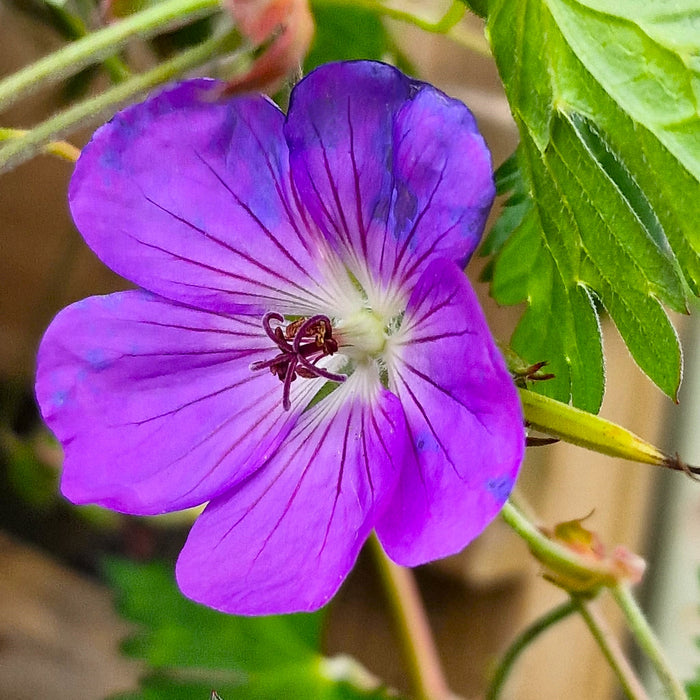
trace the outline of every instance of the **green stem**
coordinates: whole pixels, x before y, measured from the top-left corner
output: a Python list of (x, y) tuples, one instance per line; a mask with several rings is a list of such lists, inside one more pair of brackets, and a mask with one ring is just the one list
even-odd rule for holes
[(119, 83), (125, 81), (130, 77), (131, 73), (129, 67), (116, 55), (107, 57), (103, 60), (102, 64), (109, 76), (112, 83)]
[(45, 85), (62, 80), (75, 74), (90, 64), (107, 59), (134, 37), (145, 38), (182, 25), (212, 13), (219, 7), (219, 0), (165, 0), (150, 8), (88, 35), (72, 43), (0, 81), (0, 112), (18, 100)]
[(576, 603), (570, 599), (537, 619), (518, 635), (509, 647), (497, 666), (485, 695), (485, 700), (497, 700), (517, 660), (528, 645), (532, 642), (543, 632), (556, 623), (578, 610)]
[(208, 61), (219, 52), (232, 50), (238, 41), (238, 32), (232, 31), (221, 36), (212, 38), (190, 49), (146, 72), (117, 85), (95, 97), (80, 103), (64, 111), (45, 121), (21, 137), (14, 139), (0, 148), (0, 172), (10, 169), (33, 157), (53, 141), (58, 140), (79, 127), (106, 120), (121, 106), (156, 86), (164, 83)]
[(609, 589), (625, 617), (630, 631), (639, 647), (650, 661), (665, 691), (665, 697), (671, 700), (687, 700), (687, 695), (681, 683), (676, 677), (671, 668), (653, 631), (627, 585), (621, 583)]
[(384, 588), (394, 616), (405, 659), (417, 700), (447, 700), (453, 697), (447, 685), (424, 608), (411, 570), (397, 565), (388, 558), (374, 534), (369, 540)]
[[(69, 35), (69, 39), (74, 42), (87, 36), (89, 32), (84, 22), (78, 17), (72, 13), (67, 11), (62, 7), (52, 5), (52, 11), (58, 12), (66, 27)], [(127, 65), (116, 55), (109, 56), (102, 61), (103, 65), (113, 83), (117, 83), (127, 79), (131, 73)]]
[(572, 601), (583, 618), (602, 652), (619, 681), (626, 696), (631, 700), (648, 700), (648, 696), (623, 652), (619, 644), (612, 634), (607, 624), (588, 601), (578, 596), (572, 596)]
[(380, 2), (372, 2), (372, 0), (361, 0), (358, 4), (357, 0), (352, 4), (357, 4), (374, 9), (380, 14), (390, 18), (395, 19), (412, 24), (427, 32), (441, 34), (446, 34), (461, 20), (465, 13), (466, 9), (466, 5), (459, 0), (454, 1), (444, 16), (436, 22), (430, 22), (408, 12), (384, 5)]

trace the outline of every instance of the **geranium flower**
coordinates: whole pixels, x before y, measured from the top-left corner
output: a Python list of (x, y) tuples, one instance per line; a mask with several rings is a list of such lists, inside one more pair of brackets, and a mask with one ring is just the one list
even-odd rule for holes
[(372, 529), (393, 561), (410, 567), (460, 551), (495, 517), (511, 490), (525, 446), (518, 396), (462, 268), (479, 240), (494, 193), (489, 153), (466, 106), (380, 62), (349, 62), (320, 67), (295, 86), (287, 117), (262, 95), (215, 101), (221, 85), (204, 79), (185, 82), (125, 110), (97, 131), (77, 163), (69, 194), (72, 215), (83, 236), (102, 261), (141, 289), (83, 300), (60, 312), (49, 328), (38, 352), (37, 394), (43, 415), (66, 450), (61, 489), (67, 498), (142, 516), (209, 503), (193, 525), (175, 570), (182, 592), (200, 602), (232, 613), (257, 614), (314, 609), (324, 604), (340, 586)]

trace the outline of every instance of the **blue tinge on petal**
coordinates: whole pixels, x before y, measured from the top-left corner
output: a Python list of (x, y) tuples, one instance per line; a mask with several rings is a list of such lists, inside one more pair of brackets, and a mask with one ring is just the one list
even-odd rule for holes
[(418, 453), (425, 452), (438, 452), (442, 449), (435, 436), (429, 430), (425, 429), (418, 432), (414, 437), (414, 443)]
[(514, 486), (515, 481), (513, 477), (509, 475), (506, 475), (501, 477), (488, 479), (485, 483), (485, 488), (494, 498), (499, 505), (502, 505), (508, 498)]

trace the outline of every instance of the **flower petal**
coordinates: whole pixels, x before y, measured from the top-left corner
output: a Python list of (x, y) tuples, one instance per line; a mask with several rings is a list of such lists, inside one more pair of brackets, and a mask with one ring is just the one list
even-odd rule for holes
[(414, 459), (407, 460), (391, 504), (377, 525), (377, 533), (389, 556), (400, 564), (412, 566), (455, 553), (468, 544), (497, 514), (513, 486), (523, 455), (525, 440), (522, 415), (516, 389), (490, 334), (475, 294), (461, 270), (451, 261), (436, 259), (429, 265), (416, 286), (410, 300), (389, 366), (390, 388), (400, 397), (407, 419)]
[(473, 115), (462, 102), (448, 97), (434, 87), (426, 85), (400, 109), (395, 118), (393, 137), (395, 148), (394, 154), (395, 198), (391, 228), (397, 247), (391, 274), (404, 282), (414, 282), (427, 265), (430, 256), (439, 256), (453, 261), (463, 268), (479, 243), (495, 194), (490, 153), (478, 129)]
[(308, 75), (293, 91), (284, 132), (289, 144), (293, 178), (311, 215), (369, 292), (378, 277), (385, 289), (392, 280), (410, 288), (426, 265), (431, 254), (436, 253), (463, 265), (478, 243), (495, 192), (488, 149), (478, 131), (473, 116), (463, 104), (428, 85), (408, 78), (389, 65), (366, 61), (327, 64)]
[(39, 349), (36, 392), (44, 418), (65, 448), (62, 492), (75, 503), (95, 503), (124, 512), (147, 515), (201, 504), (252, 472), (277, 448), (323, 381), (319, 380), (296, 381), (293, 386), (291, 411), (283, 411), (281, 382), (268, 371), (251, 372), (248, 363), (269, 358), (275, 351), (259, 323), (251, 318), (225, 316), (179, 306), (139, 290), (83, 300), (60, 312), (49, 328)]
[(194, 525), (177, 564), (177, 578), (182, 592), (195, 600), (229, 613), (254, 615), (313, 610), (323, 605), (335, 593), (354, 563), (358, 553), (394, 487), (402, 459), (406, 436), (403, 414), (398, 399), (380, 387), (378, 376), (374, 376), (371, 400), (357, 393), (359, 371), (335, 392), (305, 413), (271, 461), (225, 496), (211, 502)]
[(316, 246), (296, 209), (290, 188), (287, 146), (282, 135), (283, 115), (272, 102), (261, 96), (236, 97), (227, 101), (216, 101), (222, 85), (213, 81), (197, 80), (179, 84), (117, 114), (111, 121), (97, 130), (78, 161), (68, 194), (73, 217), (84, 238), (106, 265), (140, 286), (170, 299), (215, 311), (257, 313), (272, 309), (299, 313), (325, 306), (326, 294), (319, 285), (320, 274), (315, 263)]

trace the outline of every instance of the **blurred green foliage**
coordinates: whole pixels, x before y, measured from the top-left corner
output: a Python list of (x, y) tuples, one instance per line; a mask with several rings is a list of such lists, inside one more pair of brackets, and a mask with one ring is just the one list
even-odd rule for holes
[(109, 560), (105, 567), (107, 577), (117, 592), (117, 606), (122, 615), (139, 626), (139, 631), (124, 642), (123, 650), (127, 655), (145, 660), (149, 669), (143, 678), (140, 692), (117, 696), (114, 700), (173, 700), (177, 698), (206, 700), (214, 689), (224, 700), (278, 700), (282, 698), (307, 698), (317, 700), (380, 700), (397, 696), (388, 692), (357, 663), (347, 658), (328, 659), (319, 652), (323, 613), (250, 618), (226, 615), (194, 603), (182, 596), (175, 585), (172, 571), (165, 565), (155, 562), (141, 565), (121, 560)]

